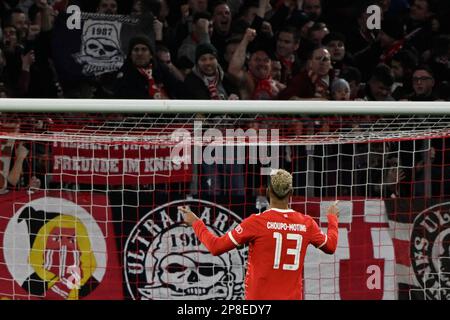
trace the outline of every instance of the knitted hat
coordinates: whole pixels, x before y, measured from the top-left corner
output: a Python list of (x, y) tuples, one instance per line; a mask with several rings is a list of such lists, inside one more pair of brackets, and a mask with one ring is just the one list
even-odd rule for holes
[(337, 79), (332, 82), (331, 89), (332, 93), (337, 92), (335, 91), (340, 91), (344, 89), (348, 89), (348, 91), (350, 91), (350, 87), (348, 82), (346, 80), (342, 79)]
[(128, 49), (128, 55), (129, 57), (134, 47), (139, 44), (147, 46), (152, 54), (154, 54), (153, 46), (151, 40), (147, 36), (143, 35), (139, 35), (130, 39)]
[(215, 56), (217, 58), (218, 55), (217, 50), (212, 44), (208, 43), (202, 43), (198, 45), (197, 45), (195, 53), (195, 61), (197, 62), (200, 58), (203, 55), (207, 54), (211, 54)]

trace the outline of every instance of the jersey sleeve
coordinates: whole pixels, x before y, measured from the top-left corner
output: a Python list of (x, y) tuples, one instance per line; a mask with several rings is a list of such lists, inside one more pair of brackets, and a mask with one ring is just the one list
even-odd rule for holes
[(227, 233), (229, 237), (235, 246), (239, 246), (243, 245), (248, 242), (252, 241), (257, 235), (257, 230), (256, 215), (252, 215), (245, 219), (237, 226), (232, 230)]
[(328, 223), (328, 227), (327, 234), (324, 234), (315, 221), (311, 219), (312, 222), (310, 228), (310, 242), (317, 248), (322, 250), (323, 252), (331, 254), (335, 252), (337, 246), (338, 238), (338, 220), (336, 216), (329, 214), (327, 215)]
[(255, 220), (255, 215), (252, 215), (241, 222), (237, 227), (221, 237), (217, 237), (208, 230), (203, 221), (199, 220), (195, 221), (192, 225), (195, 233), (199, 239), (213, 255), (218, 255), (231, 250), (236, 247), (244, 244), (250, 241), (256, 237), (256, 232), (257, 230)]
[(235, 244), (231, 241), (230, 237), (226, 234), (220, 237), (216, 236), (208, 230), (206, 226), (202, 220), (196, 220), (192, 226), (196, 235), (209, 251), (214, 256), (220, 255), (225, 252), (229, 251), (235, 248)]

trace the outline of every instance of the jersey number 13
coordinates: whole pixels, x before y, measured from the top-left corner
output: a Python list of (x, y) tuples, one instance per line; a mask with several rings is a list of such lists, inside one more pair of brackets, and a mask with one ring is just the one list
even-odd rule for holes
[[(294, 264), (283, 264), (282, 267), (283, 270), (295, 271), (299, 269), (300, 255), (300, 251), (302, 244), (303, 237), (299, 234), (288, 233), (286, 236), (287, 240), (293, 240), (297, 242), (295, 248), (287, 248), (286, 253), (288, 255), (294, 255)], [(273, 269), (279, 269), (280, 267), (281, 254), (283, 247), (283, 234), (277, 232), (273, 232), (273, 237), (276, 241), (275, 247), (274, 262)]]

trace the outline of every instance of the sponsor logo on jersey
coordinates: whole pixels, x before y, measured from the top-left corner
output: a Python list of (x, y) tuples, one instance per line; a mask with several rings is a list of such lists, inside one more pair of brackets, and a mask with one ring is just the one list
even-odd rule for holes
[(236, 233), (238, 234), (242, 234), (243, 230), (242, 226), (240, 225), (238, 225), (235, 229)]

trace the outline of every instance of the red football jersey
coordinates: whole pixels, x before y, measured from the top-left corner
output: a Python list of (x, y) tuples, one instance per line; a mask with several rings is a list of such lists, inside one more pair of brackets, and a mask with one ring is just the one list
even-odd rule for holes
[(210, 233), (200, 219), (193, 224), (195, 233), (212, 254), (217, 255), (230, 250), (235, 247), (249, 243), (249, 249), (245, 287), (245, 296), (247, 300), (292, 299), (303, 299), (302, 277), (304, 260), (307, 248), (310, 243), (327, 253), (332, 253), (336, 250), (338, 235), (338, 223), (336, 215), (328, 215), (328, 230), (326, 236), (321, 230), (318, 225), (311, 217), (289, 209), (285, 210), (279, 209), (270, 209), (258, 214), (254, 214), (242, 221), (242, 223), (222, 237), (217, 237)]

